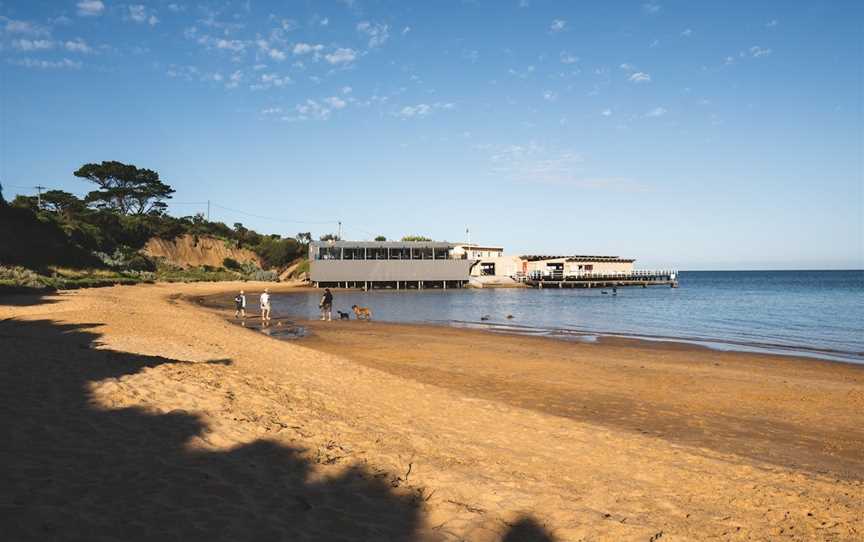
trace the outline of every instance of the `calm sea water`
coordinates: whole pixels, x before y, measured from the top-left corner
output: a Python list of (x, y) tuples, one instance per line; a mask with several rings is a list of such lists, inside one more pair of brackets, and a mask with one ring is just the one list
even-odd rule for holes
[[(348, 312), (353, 304), (371, 307), (377, 320), (399, 322), (432, 323), (484, 328), (493, 331), (534, 334), (577, 340), (592, 340), (598, 335), (614, 335), (649, 339), (694, 342), (722, 349), (777, 352), (864, 363), (864, 271), (743, 271), (739, 272), (681, 272), (679, 287), (620, 288), (614, 297), (597, 289), (484, 289), (405, 291), (335, 291), (334, 308)], [(317, 317), (320, 293), (274, 295), (274, 312), (304, 319)]]

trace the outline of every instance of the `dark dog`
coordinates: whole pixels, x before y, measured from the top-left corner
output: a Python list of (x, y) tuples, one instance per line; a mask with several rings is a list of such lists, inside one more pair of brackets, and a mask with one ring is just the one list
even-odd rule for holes
[(350, 315), (349, 313), (337, 310), (336, 312), (338, 313), (340, 320), (350, 320)]

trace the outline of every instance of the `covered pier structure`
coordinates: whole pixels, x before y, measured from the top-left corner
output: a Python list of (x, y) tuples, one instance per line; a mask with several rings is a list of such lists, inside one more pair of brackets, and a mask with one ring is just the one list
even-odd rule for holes
[(413, 289), (436, 288), (462, 288), (468, 283), (471, 267), (476, 264), (477, 260), (467, 258), (464, 251), (454, 250), (459, 244), (444, 242), (406, 242), (328, 241), (312, 242), (309, 248), (310, 278), (315, 287), (324, 287)]

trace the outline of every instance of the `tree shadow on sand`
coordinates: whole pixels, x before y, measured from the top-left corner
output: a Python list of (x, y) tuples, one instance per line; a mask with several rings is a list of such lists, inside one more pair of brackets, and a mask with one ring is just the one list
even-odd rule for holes
[[(0, 526), (5, 540), (412, 540), (430, 537), (420, 531), (424, 503), (394, 490), (387, 481), (357, 466), (331, 478), (310, 478), (311, 465), (300, 450), (261, 440), (226, 451), (194, 451), (185, 447), (189, 440), (206, 429), (200, 418), (185, 412), (155, 413), (138, 408), (107, 410), (91, 402), (88, 383), (128, 375), (166, 363), (179, 364), (188, 362), (96, 348), (98, 336), (85, 325), (62, 325), (49, 321), (0, 320), (0, 424), (4, 441), (0, 446)], [(529, 527), (504, 540), (545, 540)], [(228, 359), (210, 363), (231, 363)]]

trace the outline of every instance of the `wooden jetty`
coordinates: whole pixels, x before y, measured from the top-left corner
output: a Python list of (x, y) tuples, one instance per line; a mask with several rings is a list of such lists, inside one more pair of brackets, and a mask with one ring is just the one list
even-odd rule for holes
[(528, 286), (541, 289), (546, 288), (601, 288), (630, 287), (667, 286), (673, 288), (678, 288), (677, 271), (656, 271), (638, 270), (627, 273), (598, 274), (590, 273), (568, 276), (561, 273), (539, 274), (534, 274), (523, 279), (524, 283)]

